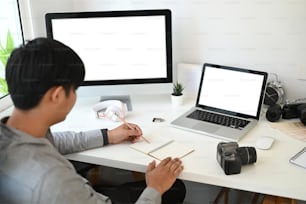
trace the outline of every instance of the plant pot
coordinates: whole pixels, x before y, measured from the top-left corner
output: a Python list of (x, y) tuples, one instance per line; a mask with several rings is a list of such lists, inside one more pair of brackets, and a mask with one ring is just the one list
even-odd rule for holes
[(172, 95), (171, 96), (171, 100), (172, 106), (177, 107), (182, 105), (183, 103), (183, 95), (178, 96)]

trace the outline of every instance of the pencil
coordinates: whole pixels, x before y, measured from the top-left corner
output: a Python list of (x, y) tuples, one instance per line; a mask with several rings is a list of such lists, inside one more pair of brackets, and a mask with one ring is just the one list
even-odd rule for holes
[(148, 143), (150, 143), (150, 141), (142, 135), (141, 136), (145, 142), (146, 141)]
[[(122, 122), (130, 128), (128, 129), (135, 129), (123, 118), (119, 117)], [(141, 134), (142, 139), (148, 143), (150, 143), (150, 141), (142, 135)]]

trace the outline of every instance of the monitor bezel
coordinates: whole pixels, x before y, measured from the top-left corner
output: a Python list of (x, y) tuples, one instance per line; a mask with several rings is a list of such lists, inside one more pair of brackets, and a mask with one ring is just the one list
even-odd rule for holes
[(138, 79), (134, 79), (102, 80), (92, 80), (90, 81), (84, 80), (81, 85), (85, 86), (100, 85), (113, 85), (136, 84), (145, 84), (168, 83), (172, 83), (173, 79), (173, 70), (172, 65), (173, 67), (172, 50), (172, 38), (171, 11), (168, 9), (159, 9), (157, 10), (135, 10), (113, 11), (104, 11), (82, 12), (73, 12), (51, 13), (47, 13), (45, 16), (46, 29), (47, 37), (53, 39), (52, 20), (57, 19), (82, 18), (110, 17), (148, 16), (165, 16), (165, 26), (166, 26), (165, 30), (166, 54), (165, 52), (166, 58), (166, 62), (167, 66), (166, 77), (162, 78), (152, 78)]

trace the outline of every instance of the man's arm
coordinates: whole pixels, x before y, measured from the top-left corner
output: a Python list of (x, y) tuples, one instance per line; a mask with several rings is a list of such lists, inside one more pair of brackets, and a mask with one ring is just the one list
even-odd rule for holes
[(47, 134), (46, 137), (58, 150), (61, 154), (65, 154), (77, 152), (99, 147), (109, 144), (116, 144), (121, 143), (125, 141), (129, 141), (134, 142), (138, 140), (142, 134), (141, 128), (134, 124), (130, 123), (127, 125), (123, 124), (111, 130), (105, 129), (99, 129), (87, 131), (79, 132), (77, 133), (72, 131), (60, 132), (55, 132), (51, 133), (50, 130)]
[(35, 203), (44, 203), (46, 202), (51, 204), (60, 203), (65, 203), (84, 204), (82, 203), (91, 204), (111, 204), (111, 200), (107, 197), (100, 194), (94, 191), (85, 178), (81, 177), (66, 166), (58, 166), (49, 170), (45, 175), (41, 182), (40, 186), (35, 189), (39, 189), (37, 194), (42, 196), (40, 196), (35, 199)]
[[(47, 165), (53, 164), (44, 174), (39, 180), (40, 182), (35, 190), (33, 200), (38, 203), (43, 203), (46, 201), (51, 204), (60, 203), (68, 203), (81, 204), (85, 203), (90, 204), (111, 204), (111, 201), (108, 197), (96, 192), (88, 183), (88, 181), (84, 178), (75, 173), (63, 157), (63, 159), (59, 158), (55, 160), (49, 160)], [(161, 194), (156, 190), (148, 186), (142, 193), (135, 204), (161, 204)], [(48, 160), (48, 158), (43, 159)]]
[(142, 193), (140, 197), (138, 199), (136, 203), (137, 204), (160, 204), (161, 202), (161, 196), (159, 192), (152, 188), (148, 187), (142, 192)]
[(46, 137), (55, 147), (62, 154), (66, 154), (83, 151), (86, 150), (103, 146), (103, 145), (107, 144), (107, 133), (106, 129), (103, 130), (98, 129), (94, 130), (79, 132), (68, 131), (62, 132), (48, 132), (47, 136)]

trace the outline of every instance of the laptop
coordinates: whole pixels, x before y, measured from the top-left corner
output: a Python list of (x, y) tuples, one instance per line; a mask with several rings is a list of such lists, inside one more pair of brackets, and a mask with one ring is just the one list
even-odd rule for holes
[(237, 142), (253, 128), (255, 127), (260, 117), (260, 116), (268, 74), (266, 72), (234, 67), (205, 63), (202, 70), (199, 88), (195, 106), (185, 113), (170, 123), (172, 126), (189, 130), (228, 141), (233, 141)]

